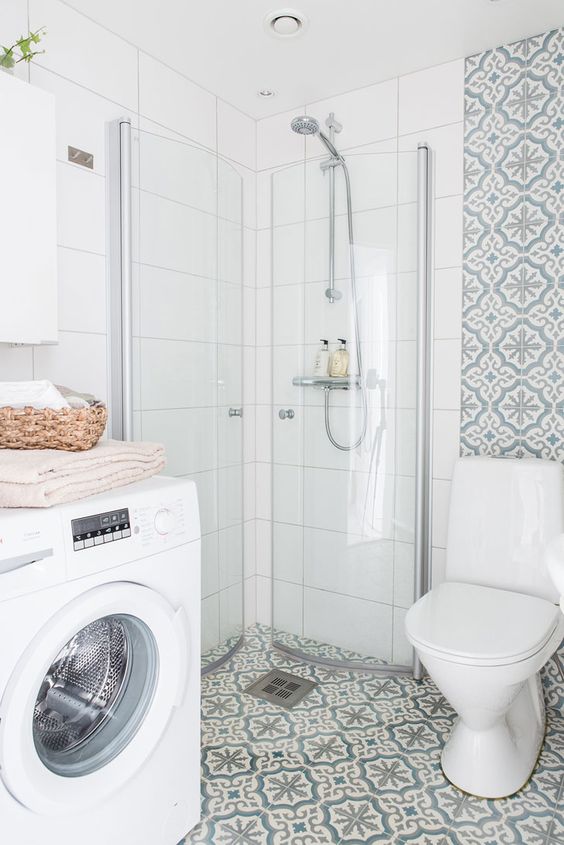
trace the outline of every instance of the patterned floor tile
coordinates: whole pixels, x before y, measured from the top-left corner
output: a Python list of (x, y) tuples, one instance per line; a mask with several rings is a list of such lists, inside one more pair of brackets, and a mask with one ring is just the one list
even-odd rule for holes
[[(380, 842), (405, 845), (564, 845), (564, 718), (560, 713), (563, 697), (558, 668), (545, 673), (544, 684), (550, 699), (546, 739), (536, 770), (527, 786), (517, 795), (495, 802), (467, 796), (448, 783), (442, 772), (440, 754), (456, 717), (430, 679), (418, 683), (407, 677), (387, 678), (298, 663), (270, 649), (268, 629), (258, 626), (250, 631), (249, 641), (224, 669), (202, 679), (202, 808), (205, 821), (186, 838), (184, 845), (351, 845)], [(293, 710), (286, 710), (244, 693), (245, 687), (275, 665), (314, 680), (319, 686)]]

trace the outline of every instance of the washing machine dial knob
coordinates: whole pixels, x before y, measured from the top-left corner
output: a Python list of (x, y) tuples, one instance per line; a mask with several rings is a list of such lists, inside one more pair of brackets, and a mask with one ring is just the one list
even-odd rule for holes
[(167, 508), (161, 508), (155, 513), (154, 524), (157, 533), (164, 536), (170, 533), (175, 528), (175, 518), (173, 513)]

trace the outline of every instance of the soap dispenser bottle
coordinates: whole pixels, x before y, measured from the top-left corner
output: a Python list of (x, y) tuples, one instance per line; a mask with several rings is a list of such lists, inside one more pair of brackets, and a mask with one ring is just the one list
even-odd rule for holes
[(329, 342), (325, 339), (321, 339), (321, 346), (317, 352), (313, 364), (312, 372), (314, 376), (327, 376), (329, 373), (330, 361)]
[(345, 377), (348, 375), (349, 365), (349, 353), (346, 347), (346, 340), (342, 338), (338, 338), (341, 345), (333, 354), (331, 361), (330, 374), (333, 377)]

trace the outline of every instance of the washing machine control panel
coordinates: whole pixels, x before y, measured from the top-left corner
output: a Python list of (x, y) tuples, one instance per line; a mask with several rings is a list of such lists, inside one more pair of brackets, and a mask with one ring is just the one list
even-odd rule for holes
[(131, 528), (129, 508), (122, 509), (71, 520), (74, 552), (88, 548), (113, 542), (131, 537)]

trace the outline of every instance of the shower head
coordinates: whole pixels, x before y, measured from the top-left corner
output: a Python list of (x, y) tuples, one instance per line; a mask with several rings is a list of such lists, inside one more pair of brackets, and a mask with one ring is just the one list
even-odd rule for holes
[(319, 123), (315, 118), (305, 115), (294, 117), (291, 122), (291, 129), (298, 134), (303, 135), (317, 135), (332, 157), (342, 161), (342, 158), (330, 139), (321, 131)]
[(320, 133), (320, 127), (318, 121), (314, 118), (304, 115), (295, 117), (291, 122), (291, 129), (298, 134), (305, 135), (312, 135)]

